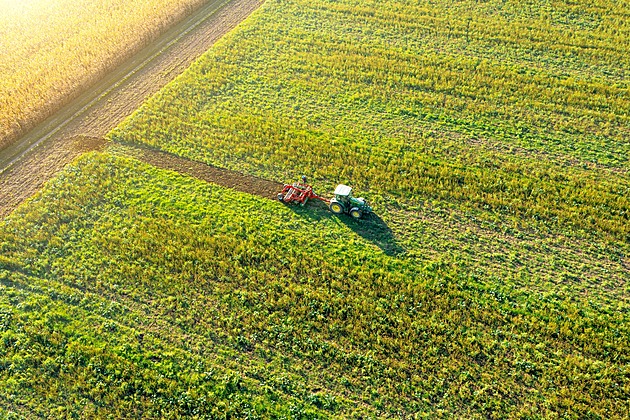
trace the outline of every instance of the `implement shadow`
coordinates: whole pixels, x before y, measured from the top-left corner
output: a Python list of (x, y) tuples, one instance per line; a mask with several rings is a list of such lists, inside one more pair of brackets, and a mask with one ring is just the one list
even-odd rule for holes
[(335, 218), (345, 225), (361, 237), (380, 248), (387, 256), (398, 256), (406, 251), (398, 242), (391, 228), (375, 213), (369, 214), (358, 220), (352, 218), (351, 216), (344, 214), (338, 216), (331, 213), (323, 203), (313, 201), (303, 207), (298, 205), (286, 205), (297, 214), (309, 220), (318, 221)]

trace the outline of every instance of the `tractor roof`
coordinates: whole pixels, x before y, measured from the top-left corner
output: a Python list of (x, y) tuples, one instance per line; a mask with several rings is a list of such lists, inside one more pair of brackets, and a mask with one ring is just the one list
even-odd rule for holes
[(348, 186), (341, 184), (339, 184), (336, 188), (334, 192), (335, 195), (346, 196), (350, 195), (352, 190), (352, 188)]

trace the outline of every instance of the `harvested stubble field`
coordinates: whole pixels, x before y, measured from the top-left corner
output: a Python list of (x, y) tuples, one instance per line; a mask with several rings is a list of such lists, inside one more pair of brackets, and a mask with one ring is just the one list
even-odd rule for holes
[[(512, 417), (626, 418), (630, 391), (630, 204), (627, 59), (629, 4), (609, 2), (457, 2), (271, 0), (111, 134), (114, 147), (82, 157), (0, 226), (0, 325), (3, 336), (0, 381), (4, 412), (77, 413), (99, 416), (190, 416), (259, 418)], [(272, 180), (287, 180), (306, 173), (321, 193), (347, 182), (371, 200), (379, 216), (359, 222), (334, 216), (319, 206), (295, 208), (149, 165), (129, 156), (133, 144), (147, 145), (182, 157)], [(202, 179), (204, 171), (196, 163), (184, 171)]]

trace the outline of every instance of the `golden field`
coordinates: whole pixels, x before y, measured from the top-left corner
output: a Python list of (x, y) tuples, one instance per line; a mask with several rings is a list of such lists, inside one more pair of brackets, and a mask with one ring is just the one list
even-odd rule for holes
[(14, 0), (0, 0), (0, 148), (5, 147), (21, 134), (89, 85), (94, 80), (146, 44), (164, 29), (201, 4), (204, 0), (139, 0), (132, 2), (120, 0), (110, 0), (99, 2), (91, 0), (37, 0), (22, 2)]

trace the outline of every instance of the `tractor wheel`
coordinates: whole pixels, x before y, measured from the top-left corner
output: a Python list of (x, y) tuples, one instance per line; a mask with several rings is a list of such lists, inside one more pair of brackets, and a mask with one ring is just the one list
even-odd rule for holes
[(332, 201), (329, 206), (330, 211), (333, 213), (338, 215), (344, 213), (344, 208), (342, 204), (336, 201)]
[(363, 213), (361, 209), (355, 207), (350, 210), (350, 214), (352, 217), (356, 219), (360, 219), (362, 217)]
[(282, 202), (284, 201), (284, 195), (280, 193), (277, 195), (277, 199)]

